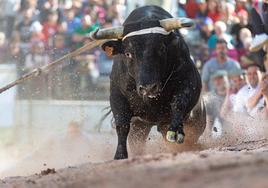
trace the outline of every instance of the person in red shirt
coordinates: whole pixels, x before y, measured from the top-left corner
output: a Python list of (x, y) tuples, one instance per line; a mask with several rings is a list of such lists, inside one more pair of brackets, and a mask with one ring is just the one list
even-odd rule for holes
[(199, 9), (198, 4), (197, 5), (196, 0), (187, 0), (186, 4), (185, 5), (185, 9), (186, 13), (189, 18), (195, 18), (197, 13)]
[(58, 28), (58, 13), (54, 11), (50, 11), (48, 14), (47, 19), (43, 24), (43, 29), (42, 31), (44, 35), (44, 40), (46, 44), (46, 46), (50, 46), (52, 45), (51, 36), (55, 35), (56, 32), (57, 34)]
[(213, 21), (214, 23), (219, 20), (221, 19), (220, 6), (218, 1), (216, 0), (208, 0), (208, 17), (210, 17)]
[(247, 0), (236, 0), (236, 8), (235, 12), (238, 13), (241, 11), (246, 11), (247, 10), (246, 7)]

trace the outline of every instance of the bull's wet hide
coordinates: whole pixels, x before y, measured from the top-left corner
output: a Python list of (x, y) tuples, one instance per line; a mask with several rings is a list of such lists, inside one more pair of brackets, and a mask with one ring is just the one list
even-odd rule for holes
[[(123, 34), (122, 28), (101, 30), (99, 33), (93, 33), (93, 38), (101, 38), (112, 39), (112, 37), (117, 37), (112, 40), (107, 42), (102, 45), (102, 49), (113, 49), (112, 53), (114, 62), (111, 74), (110, 95), (110, 99), (111, 109), (114, 116), (118, 138), (118, 145), (116, 150), (115, 159), (123, 159), (128, 158), (127, 145), (127, 140), (129, 138), (130, 148), (134, 148), (143, 145), (150, 131), (150, 127), (154, 124), (159, 126), (164, 139), (170, 142), (175, 142), (179, 144), (196, 141), (201, 134), (204, 127), (203, 123), (205, 118), (204, 114), (200, 108), (201, 115), (197, 116), (199, 123), (189, 126), (184, 120), (198, 103), (201, 91), (201, 77), (191, 58), (188, 47), (178, 29), (192, 25), (191, 19), (170, 19), (173, 17), (169, 13), (160, 7), (156, 6), (145, 6), (135, 9), (127, 18), (123, 25)], [(132, 122), (132, 117), (139, 117), (149, 123), (144, 127), (139, 123)], [(191, 127), (197, 134), (187, 133), (187, 126)]]

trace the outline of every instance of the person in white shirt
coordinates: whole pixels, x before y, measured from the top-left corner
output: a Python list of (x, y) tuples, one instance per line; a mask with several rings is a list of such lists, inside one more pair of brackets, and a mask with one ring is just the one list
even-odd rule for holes
[(223, 104), (221, 108), (220, 115), (223, 118), (225, 118), (232, 109), (233, 107), (236, 95), (241, 88), (246, 85), (245, 80), (244, 71), (240, 69), (241, 70), (235, 70), (231, 71), (228, 75), (229, 84), (227, 88), (227, 91), (225, 99)]
[(232, 111), (234, 112), (241, 113), (249, 115), (253, 117), (263, 108), (264, 108), (264, 98), (263, 98), (259, 83), (260, 83), (261, 78), (261, 74), (260, 69), (257, 65), (253, 64), (247, 68), (246, 73), (247, 84), (239, 90), (235, 97), (234, 103)]
[(214, 90), (205, 94), (204, 96), (206, 108), (207, 120), (207, 130), (206, 130), (208, 134), (209, 135), (215, 138), (220, 137), (222, 133), (222, 125), (224, 124), (223, 120), (220, 116), (220, 110), (225, 98), (226, 94), (226, 87), (228, 84), (227, 71), (221, 70), (217, 70), (211, 77)]

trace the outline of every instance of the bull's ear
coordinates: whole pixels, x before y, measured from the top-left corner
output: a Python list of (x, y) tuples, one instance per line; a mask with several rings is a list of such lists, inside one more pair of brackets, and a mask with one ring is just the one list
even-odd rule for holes
[(106, 55), (110, 57), (115, 55), (123, 53), (122, 47), (122, 43), (121, 40), (116, 40), (118, 41), (110, 41), (106, 42), (101, 46), (103, 50), (106, 54)]

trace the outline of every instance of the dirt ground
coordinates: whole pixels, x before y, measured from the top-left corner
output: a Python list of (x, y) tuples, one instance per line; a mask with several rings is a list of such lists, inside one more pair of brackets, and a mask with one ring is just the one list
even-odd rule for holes
[(112, 188), (125, 187), (133, 188), (140, 187), (200, 187), (198, 188), (207, 187), (239, 187), (244, 188), (249, 187), (260, 188), (264, 188), (268, 187), (268, 139), (262, 139), (257, 141), (251, 141), (243, 142), (230, 146), (224, 146), (206, 150), (177, 153), (164, 153), (134, 157), (127, 160), (115, 161), (110, 161), (98, 163), (88, 163), (77, 166), (56, 170), (43, 168), (48, 171), (39, 172), (34, 175), (26, 177), (11, 177), (0, 180), (0, 188), (25, 188), (38, 187), (61, 188), (106, 187)]

